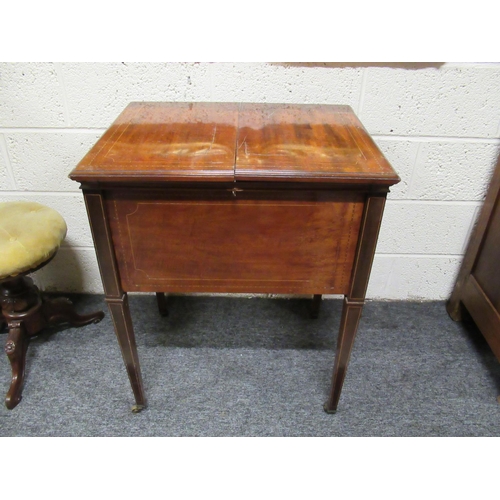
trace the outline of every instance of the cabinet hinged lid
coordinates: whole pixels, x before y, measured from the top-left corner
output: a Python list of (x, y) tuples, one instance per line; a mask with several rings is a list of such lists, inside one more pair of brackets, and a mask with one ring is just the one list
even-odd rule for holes
[(70, 178), (84, 183), (159, 182), (234, 182), (257, 181), (361, 183), (375, 183), (389, 186), (399, 182), (399, 178), (349, 106), (325, 105), (224, 103), (148, 103), (134, 102), (128, 106), (71, 173)]

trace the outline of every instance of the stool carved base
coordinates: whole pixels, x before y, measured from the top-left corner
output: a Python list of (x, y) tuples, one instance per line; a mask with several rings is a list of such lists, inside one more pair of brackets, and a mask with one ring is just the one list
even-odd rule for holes
[(93, 323), (97, 323), (103, 319), (104, 315), (102, 311), (85, 315), (80, 315), (76, 313), (71, 302), (67, 298), (47, 299), (42, 296), (30, 277), (18, 276), (0, 281), (0, 302), (1, 314), (8, 327), (8, 335), (4, 349), (11, 364), (12, 376), (11, 384), (6, 396), (5, 403), (8, 409), (13, 409), (21, 400), (27, 350), (30, 338), (38, 334), (45, 328), (63, 324), (68, 324), (73, 327), (78, 327)]

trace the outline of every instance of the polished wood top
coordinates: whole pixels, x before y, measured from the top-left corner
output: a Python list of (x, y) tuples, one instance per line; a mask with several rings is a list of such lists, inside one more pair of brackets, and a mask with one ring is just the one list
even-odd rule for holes
[(69, 178), (82, 182), (117, 183), (138, 181), (147, 182), (210, 181), (225, 182), (246, 181), (323, 182), (346, 183), (375, 183), (389, 186), (399, 182), (399, 178), (366, 131), (349, 106), (325, 105), (223, 103), (131, 103), (72, 172)]

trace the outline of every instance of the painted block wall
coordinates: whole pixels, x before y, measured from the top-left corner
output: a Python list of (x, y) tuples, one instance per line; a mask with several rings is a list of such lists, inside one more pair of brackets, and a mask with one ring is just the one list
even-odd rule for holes
[(0, 63), (0, 201), (24, 199), (41, 202), (58, 210), (68, 222), (68, 235), (56, 258), (36, 275), (36, 282), (47, 291), (103, 293), (83, 201), (78, 185), (66, 178), (71, 170), (130, 101), (220, 101), (348, 104), (353, 108), (402, 179), (389, 195), (367, 297), (375, 299), (446, 299), (450, 293), (469, 235), (480, 209), (500, 146), (500, 63), (373, 64), (365, 63)]

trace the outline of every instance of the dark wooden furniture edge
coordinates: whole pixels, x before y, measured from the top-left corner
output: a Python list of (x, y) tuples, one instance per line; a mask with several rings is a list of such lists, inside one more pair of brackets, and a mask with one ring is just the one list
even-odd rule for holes
[(485, 338), (496, 357), (500, 360), (500, 337), (498, 334), (498, 325), (500, 325), (500, 315), (472, 274), (466, 280), (462, 291), (461, 300), (469, 313)]
[(500, 188), (500, 155), (499, 155), (495, 169), (491, 178), (490, 185), (476, 225), (471, 234), (467, 248), (451, 295), (446, 305), (447, 312), (454, 321), (461, 321), (463, 314), (461, 299), (466, 282), (473, 269), (477, 257), (484, 239), (490, 218), (493, 211)]

